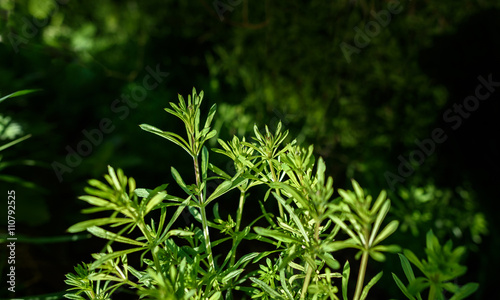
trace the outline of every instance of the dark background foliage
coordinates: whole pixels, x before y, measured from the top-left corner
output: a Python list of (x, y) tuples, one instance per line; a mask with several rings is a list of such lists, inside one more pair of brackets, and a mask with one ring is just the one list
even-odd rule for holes
[[(349, 178), (355, 178), (366, 189), (376, 195), (380, 189), (387, 189), (393, 202), (393, 218), (401, 218), (402, 224), (393, 240), (421, 255), (427, 230), (432, 229), (442, 240), (453, 239), (456, 245), (467, 245), (469, 273), (460, 280), (479, 282), (481, 286), (473, 298), (483, 299), (494, 294), (499, 247), (496, 186), (499, 182), (499, 90), (494, 91), (454, 129), (455, 124), (444, 117), (454, 104), (462, 104), (467, 96), (474, 95), (480, 76), (500, 82), (500, 44), (497, 33), (500, 28), (500, 5), (492, 1), (319, 1), (158, 1), (97, 1), (9, 0), (0, 2), (0, 96), (22, 89), (41, 88), (40, 92), (0, 103), (0, 115), (12, 117), (32, 138), (1, 153), (3, 162), (29, 158), (40, 163), (36, 166), (5, 167), (1, 174), (23, 178), (15, 182), (0, 181), (3, 193), (14, 188), (17, 196), (16, 233), (26, 239), (17, 243), (17, 297), (64, 291), (64, 274), (71, 271), (74, 264), (91, 259), (89, 253), (99, 251), (103, 243), (95, 239), (62, 242), (53, 237), (67, 236), (66, 230), (71, 224), (87, 218), (78, 211), (86, 206), (75, 198), (82, 193), (87, 179), (102, 177), (108, 165), (123, 168), (127, 175), (135, 177), (139, 187), (152, 188), (164, 183), (172, 183), (170, 165), (189, 175), (189, 158), (172, 144), (141, 131), (137, 124), (146, 123), (165, 129), (180, 126), (162, 110), (180, 94), (187, 95), (193, 87), (205, 91), (204, 109), (216, 102), (219, 108), (215, 124), (220, 138), (227, 139), (233, 135), (248, 136), (253, 125), (275, 127), (280, 120), (302, 144), (314, 143), (316, 155), (324, 158), (338, 188), (349, 188)], [(64, 172), (59, 180), (54, 169), (54, 162), (67, 165), (68, 147), (75, 149), (87, 138), (83, 131), (94, 132), (105, 117), (114, 126), (70, 172)], [(387, 181), (388, 171), (399, 177), (400, 156), (407, 159), (419, 148), (415, 142), (431, 138), (435, 128), (441, 128), (448, 138), (414, 167), (414, 173), (397, 181)], [(380, 299), (401, 296), (388, 274), (402, 271), (395, 255), (382, 266), (373, 262), (371, 272), (381, 267), (388, 271), (372, 296)], [(142, 86), (149, 67), (169, 74), (135, 106), (120, 101)], [(359, 51), (345, 57), (341, 42), (354, 46), (359, 34), (371, 22), (378, 22), (379, 29)], [(400, 8), (385, 25), (376, 19), (392, 5)], [(222, 169), (232, 170), (221, 157), (211, 153)], [(181, 195), (174, 183), (166, 190)], [(6, 258), (0, 261), (4, 283)], [(232, 199), (228, 198), (226, 212), (232, 211)], [(0, 208), (5, 219), (6, 204)]]

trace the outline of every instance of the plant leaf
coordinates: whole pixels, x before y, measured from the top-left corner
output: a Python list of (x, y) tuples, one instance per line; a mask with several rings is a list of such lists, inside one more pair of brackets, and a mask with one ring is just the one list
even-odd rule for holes
[(349, 242), (350, 238), (348, 241), (337, 241), (324, 243), (321, 244), (321, 249), (326, 252), (332, 252), (347, 248), (353, 248), (361, 250), (363, 249), (362, 247), (352, 242)]
[(215, 199), (235, 188), (239, 186), (244, 183), (246, 179), (243, 177), (239, 177), (238, 174), (230, 180), (227, 180), (221, 183), (208, 198), (204, 204), (206, 205)]
[(349, 261), (346, 261), (346, 262), (343, 269), (342, 278), (342, 294), (343, 300), (348, 300), (347, 295), (349, 278), (350, 274), (350, 266)]
[(373, 277), (363, 289), (360, 299), (361, 300), (367, 299), (366, 298), (367, 296), (369, 291), (379, 280), (382, 276), (383, 275), (383, 271), (382, 271), (377, 274), (377, 275)]
[(26, 90), (22, 90), (14, 92), (1, 98), (0, 99), (0, 103), (9, 98), (17, 97), (20, 96), (31, 93), (39, 91), (42, 91), (42, 89), (28, 89)]
[(115, 223), (120, 224), (124, 224), (132, 222), (132, 220), (127, 218), (98, 218), (100, 219), (96, 219), (84, 221), (77, 223), (73, 225), (67, 229), (68, 232), (73, 233), (84, 231), (93, 226), (100, 226)]
[(309, 237), (304, 228), (301, 221), (295, 213), (293, 209), (286, 202), (282, 197), (277, 194), (278, 193), (273, 192), (274, 197), (279, 201), (288, 212), (290, 216), (298, 228), (304, 239), (306, 243), (309, 243)]
[(420, 261), (415, 254), (411, 251), (407, 249), (404, 249), (403, 252), (404, 256), (412, 263), (423, 273), (425, 273), (424, 267)]
[(177, 183), (187, 194), (191, 196), (192, 194), (192, 193), (187, 186), (178, 172), (174, 167), (171, 167), (171, 172), (174, 179)]
[(118, 251), (114, 251), (108, 254), (101, 256), (98, 260), (94, 261), (90, 267), (91, 270), (98, 268), (101, 265), (107, 261), (121, 256), (124, 255), (143, 250), (147, 249), (143, 247), (137, 247), (139, 248), (135, 248)]
[(392, 274), (393, 278), (396, 283), (396, 284), (407, 298), (411, 300), (415, 300), (415, 296), (414, 298), (408, 291), (406, 287), (400, 279), (393, 273)]
[[(382, 207), (378, 213), (371, 232), (370, 238), (368, 244), (370, 247), (375, 244), (374, 243), (375, 238), (377, 235), (379, 229), (385, 217), (390, 209), (390, 201), (386, 200), (382, 206)], [(398, 222), (396, 225), (396, 229), (398, 227), (397, 226)], [(393, 226), (395, 225), (390, 225)]]
[(203, 145), (202, 152), (201, 167), (202, 181), (204, 181), (205, 182), (208, 176), (207, 173), (208, 172), (209, 156), (208, 149), (204, 146)]
[(97, 226), (93, 226), (88, 228), (87, 227), (87, 231), (98, 237), (109, 240), (117, 242), (125, 243), (139, 246), (143, 247), (147, 244), (125, 237), (121, 236), (117, 234), (103, 229)]
[(269, 237), (285, 243), (301, 243), (299, 240), (291, 236), (281, 232), (274, 230), (264, 228), (260, 227), (256, 227), (253, 229), (257, 232), (256, 233), (260, 235)]
[(256, 278), (252, 277), (250, 277), (250, 280), (259, 286), (273, 299), (284, 299), (284, 298), (268, 285), (262, 281)]
[(182, 148), (188, 153), (192, 156), (193, 156), (189, 148), (189, 144), (180, 136), (174, 133), (163, 131), (162, 130), (150, 125), (146, 124), (142, 124), (141, 123), (140, 128), (148, 132), (155, 134), (164, 138), (174, 143)]
[(215, 104), (213, 104), (210, 109), (205, 123), (204, 128), (209, 128), (210, 126), (217, 109), (217, 105)]
[(221, 281), (224, 285), (232, 279), (241, 274), (244, 270), (245, 269), (238, 269), (230, 272), (221, 279)]
[(158, 193), (147, 203), (144, 213), (144, 215), (148, 214), (151, 210), (164, 200), (164, 199), (167, 194), (166, 190)]
[(12, 141), (8, 143), (1, 146), (0, 147), (0, 151), (2, 151), (10, 147), (27, 139), (31, 137), (31, 134), (29, 134), (22, 137)]
[(108, 206), (113, 203), (106, 200), (96, 197), (88, 195), (86, 195), (78, 197), (78, 199), (85, 201), (95, 206), (99, 206), (103, 207)]
[(475, 292), (478, 289), (479, 285), (480, 284), (474, 283), (467, 283), (458, 290), (450, 299), (451, 300), (459, 300), (464, 299)]
[(397, 229), (399, 225), (399, 221), (395, 220), (393, 220), (385, 227), (375, 239), (373, 242), (374, 243), (370, 246), (374, 246), (378, 244), (384, 240), (397, 230)]
[(409, 293), (412, 295), (416, 295), (417, 297), (417, 299), (420, 295), (420, 292), (425, 289), (429, 287), (430, 284), (427, 278), (419, 277), (418, 277), (411, 281), (409, 281), (409, 284), (407, 288)]

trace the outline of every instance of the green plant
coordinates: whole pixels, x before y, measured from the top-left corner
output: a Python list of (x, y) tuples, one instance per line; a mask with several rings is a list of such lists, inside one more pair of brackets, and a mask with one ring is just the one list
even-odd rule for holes
[[(23, 130), (19, 124), (13, 121), (11, 117), (0, 114), (0, 141), (8, 140), (5, 144), (0, 145), (0, 152), (5, 150), (31, 137), (31, 134), (24, 135), (18, 138), (17, 137), (23, 134)], [(33, 187), (33, 184), (15, 176), (4, 174), (0, 174), (0, 181), (11, 182), (18, 183), (25, 187)], [(15, 165), (29, 165), (31, 166), (36, 164), (36, 162), (32, 160), (22, 160), (18, 161), (2, 162), (2, 157), (0, 154), (0, 171), (8, 167)], [(29, 90), (22, 90), (7, 95), (0, 98), (0, 103), (10, 98), (17, 97), (39, 91), (35, 89)]]
[[(444, 296), (444, 290), (454, 295), (449, 300), (457, 300), (464, 299), (476, 291), (478, 287), (478, 283), (468, 283), (460, 287), (451, 281), (464, 274), (467, 268), (458, 263), (465, 252), (465, 247), (459, 247), (454, 250), (451, 239), (442, 247), (432, 231), (428, 231), (426, 238), (426, 248), (427, 260), (419, 260), (412, 251), (405, 249), (403, 254), (399, 254), (401, 262), (405, 275), (409, 282), (407, 286), (393, 273), (393, 278), (400, 289), (408, 299), (413, 300), (417, 299), (422, 300), (421, 291), (429, 287), (428, 300), (439, 300), (446, 299)], [(423, 273), (424, 277), (415, 277), (410, 262), (418, 268)]]
[[(352, 299), (366, 299), (370, 288), (382, 277), (382, 271), (366, 283), (365, 278), (369, 258), (379, 261), (385, 260), (384, 252), (399, 252), (400, 246), (381, 244), (398, 228), (398, 220), (391, 221), (385, 226), (381, 226), (390, 209), (390, 201), (383, 190), (375, 200), (365, 193), (356, 181), (352, 181), (354, 191), (339, 190), (340, 197), (333, 198), (333, 179), (326, 176), (326, 165), (322, 158), (314, 159), (312, 146), (305, 148), (298, 146), (295, 141), (285, 143), (289, 132), (283, 130), (280, 122), (272, 133), (266, 125), (264, 134), (254, 125), (253, 143), (234, 136), (231, 141), (218, 140), (221, 148), (213, 151), (226, 156), (234, 163), (235, 174), (229, 174), (211, 163), (205, 142), (217, 134), (210, 126), (216, 111), (215, 104), (210, 109), (204, 124), (200, 129), (202, 92), (198, 95), (194, 89), (187, 102), (179, 95), (179, 104), (170, 103), (166, 111), (182, 120), (186, 130), (186, 137), (145, 124), (139, 126), (144, 130), (160, 136), (178, 145), (193, 158), (194, 183), (187, 182), (173, 166), (171, 172), (174, 180), (186, 194), (182, 198), (166, 192), (167, 184), (152, 189), (136, 188), (135, 179), (126, 177), (121, 169), (109, 168), (104, 182), (91, 179), (81, 199), (94, 206), (83, 211), (87, 213), (110, 211), (110, 216), (81, 222), (69, 227), (69, 232), (87, 231), (108, 241), (102, 252), (93, 254), (94, 262), (75, 267), (76, 274), (68, 274), (66, 283), (72, 287), (66, 297), (70, 299), (109, 299), (118, 288), (128, 288), (149, 299), (234, 299), (237, 293), (260, 299), (339, 299), (339, 291), (343, 300)], [(357, 250), (356, 258), (361, 259), (353, 297), (348, 297), (350, 263), (346, 261), (340, 274), (337, 252), (348, 248)], [(222, 196), (239, 201), (236, 213), (221, 216), (218, 203)], [(262, 215), (253, 220), (244, 220), (245, 203), (250, 202), (261, 207)], [(197, 223), (182, 227), (174, 227), (184, 210), (188, 211)], [(263, 252), (245, 252), (241, 245), (244, 240), (262, 244)], [(260, 186), (265, 192), (264, 198), (250, 197), (250, 191)], [(129, 255), (139, 254), (140, 264), (129, 264)], [(213, 231), (219, 231), (221, 237), (214, 239)], [(257, 270), (251, 270), (249, 264), (258, 264)], [(273, 212), (273, 200), (278, 206), (277, 212)], [(228, 251), (219, 250), (225, 245)], [(125, 244), (116, 247), (114, 243)]]

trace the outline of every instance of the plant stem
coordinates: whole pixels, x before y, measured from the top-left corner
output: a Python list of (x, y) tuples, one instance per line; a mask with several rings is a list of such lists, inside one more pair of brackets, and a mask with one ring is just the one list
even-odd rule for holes
[(243, 190), (240, 191), (240, 196), (238, 209), (237, 212), (236, 223), (235, 232), (239, 232), (242, 216), (243, 209), (245, 200), (245, 191)]
[(367, 249), (365, 249), (362, 255), (358, 276), (355, 293), (353, 300), (359, 300), (360, 298), (363, 287), (364, 279), (369, 255)]
[[(240, 230), (241, 221), (242, 217), (244, 204), (245, 200), (245, 191), (241, 189), (240, 194), (239, 205), (237, 211), (236, 219), (235, 234), (237, 234)], [(230, 266), (233, 266), (235, 262), (236, 255), (236, 251), (233, 251), (230, 262)], [(236, 242), (236, 236), (233, 240), (233, 246), (232, 246), (234, 249)]]
[[(277, 182), (278, 180), (277, 178), (273, 167), (271, 161), (268, 161), (269, 167), (271, 171), (273, 182)], [(280, 217), (282, 218), (284, 217), (284, 213), (283, 208), (280, 202), (278, 201), (277, 200), (279, 209)], [(280, 190), (278, 189), (276, 189), (276, 191), (278, 195), (280, 194)]]
[(300, 299), (305, 299), (305, 298), (310, 281), (313, 270), (311, 266), (309, 266), (306, 262), (307, 267), (308, 267), (305, 279), (304, 280), (303, 286), (302, 288), (301, 295)]
[[(313, 270), (312, 266), (307, 265), (308, 267), (301, 293), (301, 298), (299, 299), (305, 299), (305, 294), (306, 296), (308, 286), (310, 282), (311, 277)], [(319, 233), (320, 221), (316, 220), (315, 225), (315, 231), (314, 236), (315, 242), (316, 244), (320, 244)], [(313, 258), (314, 261), (316, 259), (316, 255), (314, 253)]]
[(206, 250), (208, 255), (208, 259), (210, 267), (210, 270), (213, 271), (215, 270), (215, 266), (212, 252), (210, 239), (208, 227), (208, 223), (206, 215), (205, 207), (203, 205), (200, 207), (202, 222), (203, 229), (203, 233), (205, 240)]
[[(205, 241), (206, 251), (208, 255), (209, 266), (211, 271), (215, 271), (215, 266), (211, 247), (210, 236), (208, 226), (208, 224), (204, 202), (204, 198), (203, 191), (200, 191), (199, 200), (200, 205), (200, 209), (202, 220), (203, 233)], [(199, 167), (198, 159), (196, 156), (192, 159), (194, 160), (194, 164), (196, 183), (199, 188), (201, 179)]]
[[(140, 230), (146, 238), (149, 244), (152, 245), (154, 244), (154, 239), (149, 232), (143, 218), (138, 218), (137, 221), (137, 225)], [(162, 279), (164, 278), (163, 273), (161, 269), (161, 266), (159, 261), (158, 254), (160, 248), (157, 244), (155, 247), (151, 249), (151, 253), (154, 261), (157, 272)]]
[(436, 289), (435, 285), (431, 283), (428, 297), (428, 300), (434, 300), (436, 296)]

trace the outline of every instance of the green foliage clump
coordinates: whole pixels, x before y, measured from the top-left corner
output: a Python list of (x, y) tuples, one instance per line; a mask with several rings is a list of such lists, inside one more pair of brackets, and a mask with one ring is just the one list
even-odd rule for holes
[[(370, 290), (382, 276), (382, 271), (366, 282), (365, 278), (369, 259), (385, 261), (385, 253), (397, 253), (402, 249), (397, 245), (387, 245), (382, 242), (398, 229), (399, 221), (395, 220), (383, 225), (392, 204), (383, 190), (376, 199), (366, 194), (356, 181), (352, 181), (354, 191), (339, 190), (340, 197), (334, 198), (333, 179), (326, 176), (326, 164), (322, 158), (314, 159), (312, 146), (301, 148), (295, 141), (284, 143), (288, 134), (279, 122), (273, 133), (266, 125), (264, 133), (254, 126), (253, 143), (234, 136), (231, 141), (218, 140), (222, 149), (213, 150), (230, 158), (234, 165), (235, 174), (229, 174), (211, 163), (205, 142), (217, 134), (211, 127), (216, 110), (215, 104), (210, 109), (204, 125), (200, 128), (203, 91), (198, 95), (194, 89), (187, 102), (179, 94), (179, 102), (164, 110), (184, 121), (186, 136), (162, 130), (150, 125), (142, 124), (142, 129), (160, 136), (176, 144), (188, 153), (193, 160), (194, 183), (187, 182), (174, 167), (170, 167), (173, 178), (186, 195), (174, 196), (167, 192), (167, 183), (154, 189), (136, 188), (135, 179), (125, 176), (122, 170), (109, 167), (104, 182), (93, 179), (80, 198), (94, 207), (84, 209), (84, 213), (111, 212), (109, 216), (81, 222), (69, 227), (70, 232), (87, 231), (108, 241), (102, 252), (93, 254), (93, 263), (80, 265), (75, 268), (76, 274), (68, 274), (66, 282), (71, 288), (66, 297), (70, 299), (109, 299), (119, 289), (132, 289), (143, 299), (235, 299), (238, 292), (259, 299), (366, 299)], [(351, 269), (349, 261), (339, 262), (343, 249), (355, 249), (357, 259), (361, 260), (352, 298), (349, 289)], [(222, 216), (219, 211), (219, 203), (223, 196), (231, 198), (236, 196), (238, 207), (235, 213)], [(245, 204), (258, 205), (263, 213), (254, 220), (246, 220)], [(266, 250), (257, 252), (245, 251), (242, 243), (247, 241), (261, 243)], [(197, 223), (179, 227), (179, 219), (187, 211)], [(249, 191), (257, 191), (259, 186), (266, 191), (263, 199), (251, 195)], [(140, 264), (132, 264), (129, 256), (139, 254)], [(226, 253), (220, 250), (225, 244), (230, 250)], [(278, 212), (273, 212), (273, 204), (277, 204)], [(427, 248), (436, 249), (434, 243)], [(211, 207), (212, 217), (207, 213)]]
[[(467, 267), (458, 264), (465, 252), (465, 247), (459, 247), (454, 250), (451, 240), (447, 242), (444, 246), (440, 245), (439, 241), (432, 231), (427, 232), (427, 243), (425, 251), (427, 255), (427, 260), (420, 260), (412, 251), (404, 249), (404, 254), (399, 254), (401, 262), (405, 275), (410, 283), (406, 286), (393, 272), (393, 278), (398, 286), (407, 298), (411, 300), (422, 299), (421, 292), (425, 289), (429, 288), (428, 299), (432, 300), (436, 299), (440, 300), (444, 299), (444, 290), (454, 295), (449, 300), (458, 300), (465, 299), (477, 290), (479, 284), (475, 283), (470, 283), (460, 286), (455, 283), (451, 282), (460, 276), (466, 273)], [(418, 268), (423, 273), (424, 277), (415, 277), (414, 273), (411, 267), (410, 262)]]

